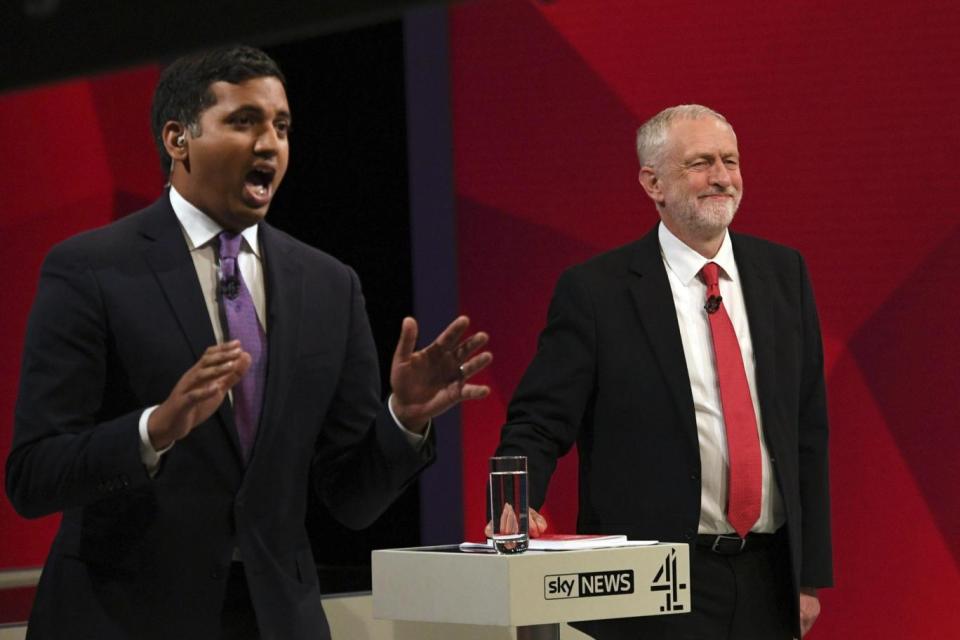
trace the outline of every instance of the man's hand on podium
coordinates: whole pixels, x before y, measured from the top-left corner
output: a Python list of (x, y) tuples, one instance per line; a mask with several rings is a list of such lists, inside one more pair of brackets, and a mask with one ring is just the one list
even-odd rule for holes
[[(532, 508), (528, 508), (528, 515), (529, 537), (536, 538), (544, 534), (548, 528), (548, 524), (545, 518)], [(492, 520), (487, 523), (484, 531), (485, 535), (488, 539), (493, 537), (493, 525)]]

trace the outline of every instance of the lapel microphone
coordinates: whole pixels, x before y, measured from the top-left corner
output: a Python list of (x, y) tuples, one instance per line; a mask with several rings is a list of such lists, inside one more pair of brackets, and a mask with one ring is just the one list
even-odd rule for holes
[(709, 297), (704, 305), (704, 309), (707, 313), (711, 315), (717, 312), (719, 308), (722, 301), (722, 297), (718, 295), (713, 295)]
[(218, 282), (217, 291), (218, 295), (229, 300), (234, 300), (239, 296), (240, 290), (240, 282), (236, 270), (237, 266), (235, 264), (233, 269), (234, 273), (226, 275), (222, 266), (222, 260), (218, 260), (217, 267), (217, 278)]
[(219, 289), (222, 296), (230, 300), (235, 300), (239, 294), (239, 280), (235, 275), (221, 280), (220, 281)]

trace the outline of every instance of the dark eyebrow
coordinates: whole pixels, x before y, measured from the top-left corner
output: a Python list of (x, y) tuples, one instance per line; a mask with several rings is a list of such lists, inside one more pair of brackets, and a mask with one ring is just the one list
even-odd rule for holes
[[(249, 104), (245, 104), (238, 107), (227, 114), (227, 117), (233, 116), (240, 113), (252, 113), (262, 117), (266, 114), (260, 106)], [(290, 112), (286, 110), (282, 110), (277, 113), (276, 117), (285, 119), (292, 120)]]
[(264, 110), (258, 106), (249, 104), (243, 104), (229, 112), (231, 116), (232, 115), (237, 113), (246, 112), (252, 112), (262, 114)]

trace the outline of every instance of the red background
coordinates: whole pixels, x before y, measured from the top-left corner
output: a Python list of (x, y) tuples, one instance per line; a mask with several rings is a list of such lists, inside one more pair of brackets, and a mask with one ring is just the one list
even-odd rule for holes
[[(5, 466), (12, 434), (12, 421), (26, 319), (34, 295), (40, 264), (51, 245), (78, 232), (105, 224), (120, 215), (137, 209), (154, 200), (164, 182), (149, 131), (149, 104), (160, 71), (155, 66), (70, 82), (36, 90), (11, 93), (0, 97), (0, 140), (5, 140), (4, 178), (8, 186), (0, 219), (0, 273), (4, 274), (3, 311), (0, 315), (0, 452), (0, 467)], [(5, 497), (0, 502), (0, 568), (40, 566), (44, 561), (59, 517), (30, 521), (20, 520)]]
[[(669, 104), (704, 103), (726, 115), (738, 132), (746, 194), (733, 228), (800, 248), (812, 273), (824, 333), (832, 431), (831, 462), (837, 588), (824, 592), (815, 638), (930, 638), (952, 636), (960, 626), (960, 476), (958, 301), (956, 270), (960, 232), (956, 190), (960, 121), (951, 111), (958, 99), (960, 8), (952, 2), (926, 2), (920, 5), (867, 2), (762, 3), (740, 0), (721, 3), (558, 0), (550, 3), (499, 1), (462, 4), (451, 11), (452, 88), (462, 310), (491, 333), (496, 359), (487, 378), (494, 390), (492, 401), (464, 406), (464, 503), (466, 532), (483, 529), (485, 461), (495, 447), (507, 402), (532, 355), (555, 281), (563, 268), (640, 236), (656, 223), (656, 212), (637, 184), (633, 134), (639, 124)], [(575, 463), (569, 455), (552, 481), (546, 509), (556, 530), (573, 531), (576, 499)]]
[[(449, 13), (461, 307), (492, 334), (497, 359), (486, 377), (495, 390), (492, 400), (464, 407), (463, 459), (465, 531), (482, 530), (486, 457), (493, 451), (506, 404), (535, 347), (554, 282), (564, 267), (636, 238), (655, 224), (656, 213), (637, 185), (633, 135), (637, 125), (667, 105), (699, 101), (724, 112), (738, 131), (747, 193), (734, 227), (794, 246), (804, 252), (812, 273), (825, 337), (832, 431), (833, 504), (837, 587), (823, 593), (824, 612), (814, 638), (948, 638), (960, 625), (960, 479), (958, 473), (960, 397), (957, 262), (960, 257), (960, 217), (954, 193), (960, 123), (952, 111), (960, 92), (956, 70), (960, 65), (960, 6), (930, 1), (918, 7), (870, 2), (776, 4), (732, 0), (716, 8), (690, 0), (653, 4), (622, 0), (534, 3), (512, 0), (457, 5)], [(0, 272), (6, 275), (0, 337), (0, 466), (7, 456), (24, 326), (41, 258), (53, 242), (153, 200), (162, 183), (145, 116), (158, 69), (149, 68), (0, 96), (0, 137), (6, 148), (7, 199), (0, 215)], [(24, 522), (0, 499), (0, 568), (41, 565), (55, 527), (55, 518)], [(572, 459), (566, 459), (552, 484), (547, 509), (556, 530), (573, 530), (576, 484)]]

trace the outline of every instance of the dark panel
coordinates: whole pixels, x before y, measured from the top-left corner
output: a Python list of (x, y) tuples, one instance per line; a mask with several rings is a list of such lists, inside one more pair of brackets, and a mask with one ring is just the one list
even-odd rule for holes
[[(273, 224), (351, 265), (361, 278), (381, 362), (381, 374), (386, 394), (390, 362), (402, 318), (412, 312), (412, 290), (407, 180), (402, 27), (397, 21), (268, 48), (286, 74), (293, 121), (291, 164), (268, 217)], [(368, 589), (370, 549), (382, 547), (409, 546), (419, 544), (419, 497), (415, 485), (369, 529), (352, 533), (333, 520), (318, 500), (311, 504), (308, 522), (325, 592)]]
[(345, 26), (362, 24), (397, 16), (404, 7), (423, 4), (423, 0), (328, 0), (309, 2), (278, 0), (272, 2), (168, 0), (161, 2), (132, 2), (124, 0), (8, 0), (0, 4), (0, 21), (4, 35), (0, 40), (0, 91), (85, 74), (171, 57), (189, 50), (237, 41), (263, 45), (326, 33)]
[[(423, 335), (434, 336), (458, 314), (456, 237), (453, 180), (449, 68), (448, 15), (445, 7), (429, 7), (408, 12), (404, 18), (404, 41), (406, 64), (406, 91), (412, 251), (416, 314)], [(461, 412), (458, 407), (435, 419), (434, 426), (439, 431), (437, 463), (425, 472), (421, 486), (421, 543), (427, 545), (458, 543), (463, 540), (463, 525)], [(488, 329), (475, 324), (474, 329)]]

